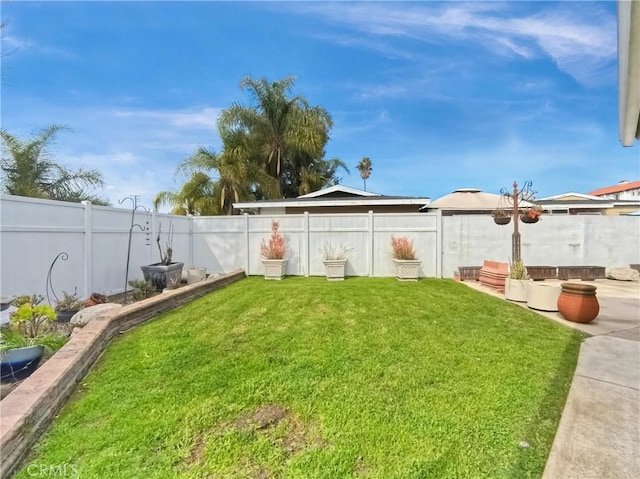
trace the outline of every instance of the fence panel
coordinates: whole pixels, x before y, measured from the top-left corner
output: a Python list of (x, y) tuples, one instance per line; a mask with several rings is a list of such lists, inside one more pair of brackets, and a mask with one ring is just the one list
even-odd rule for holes
[(233, 217), (193, 217), (192, 245), (193, 249), (193, 266), (206, 267), (209, 273), (221, 273), (241, 269), (247, 269), (247, 258), (246, 233), (247, 217), (231, 216)]
[(394, 276), (394, 271), (392, 259), (391, 238), (395, 236), (406, 236), (413, 241), (417, 257), (421, 262), (419, 277), (434, 277), (438, 275), (437, 214), (408, 214), (374, 214), (373, 232), (374, 230), (373, 248), (375, 261), (373, 271), (373, 276)]
[[(579, 265), (596, 265), (608, 267), (620, 266), (629, 267), (629, 263), (638, 263), (640, 256), (640, 216), (570, 215), (543, 215), (541, 220), (534, 224), (519, 224), (519, 231), (521, 235), (521, 255), (525, 264), (542, 266)], [(442, 239), (443, 247), (443, 277), (452, 277), (455, 270), (460, 266), (480, 266), (485, 259), (510, 262), (513, 222), (504, 226), (497, 226), (489, 216), (473, 215), (443, 217)]]
[(323, 260), (323, 251), (325, 247), (345, 247), (349, 249), (345, 271), (345, 276), (367, 276), (369, 272), (369, 266), (371, 254), (369, 243), (369, 216), (364, 214), (326, 215), (309, 215), (309, 274), (314, 276), (325, 275)]
[(69, 253), (66, 261), (58, 260), (51, 279), (55, 281), (56, 291), (60, 293), (64, 290), (71, 293), (77, 288), (80, 295), (85, 290), (84, 266), (84, 229), (85, 207), (81, 204), (16, 197), (2, 195), (0, 202), (0, 265), (0, 294), (4, 296), (35, 293), (45, 295), (47, 274), (51, 263), (60, 252)]

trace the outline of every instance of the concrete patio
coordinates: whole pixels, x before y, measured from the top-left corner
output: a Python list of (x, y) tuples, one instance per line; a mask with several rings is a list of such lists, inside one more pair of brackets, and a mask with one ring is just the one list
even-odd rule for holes
[[(600, 309), (598, 317), (591, 324), (578, 324), (564, 320), (559, 313), (531, 310), (549, 319), (593, 335), (583, 342), (575, 373), (562, 416), (542, 479), (640, 479), (640, 282), (625, 282), (605, 279), (581, 282), (596, 286)], [(503, 298), (502, 294), (482, 286), (477, 282), (463, 282), (474, 289)], [(565, 281), (548, 280), (544, 283), (559, 284)], [(526, 308), (526, 303), (514, 303)]]

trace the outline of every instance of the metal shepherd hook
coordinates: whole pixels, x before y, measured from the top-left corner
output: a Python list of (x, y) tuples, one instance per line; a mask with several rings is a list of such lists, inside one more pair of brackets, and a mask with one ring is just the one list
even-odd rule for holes
[(128, 278), (132, 237), (132, 232), (134, 227), (140, 228), (139, 229), (144, 232), (148, 229), (134, 222), (136, 210), (141, 209), (147, 213), (150, 211), (143, 206), (138, 204), (138, 201), (141, 195), (132, 195), (122, 199), (118, 201), (118, 204), (123, 204), (126, 200), (130, 200), (132, 202), (131, 225), (129, 230), (128, 243), (127, 259), (125, 277), (123, 299), (123, 304), (126, 304), (127, 300)]

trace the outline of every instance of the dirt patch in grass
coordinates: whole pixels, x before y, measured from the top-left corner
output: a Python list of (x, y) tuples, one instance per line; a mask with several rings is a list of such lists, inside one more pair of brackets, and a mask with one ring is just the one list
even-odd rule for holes
[(368, 470), (368, 469), (365, 462), (363, 457), (359, 456), (356, 461), (354, 468), (354, 472), (356, 476), (362, 476), (367, 474)]
[[(308, 426), (303, 423), (298, 416), (280, 405), (263, 405), (251, 413), (246, 414), (224, 427), (225, 430), (234, 429), (240, 431), (248, 431), (252, 430), (265, 435), (273, 442), (279, 445), (287, 454), (294, 455), (309, 446), (325, 447), (328, 443), (320, 437), (312, 437)], [(275, 430), (281, 423), (285, 423), (282, 431)]]
[(203, 452), (206, 445), (206, 439), (204, 436), (200, 436), (196, 442), (196, 443), (192, 449), (190, 455), (187, 459), (186, 464), (190, 466), (201, 462)]
[[(210, 434), (223, 435), (233, 431), (244, 432), (252, 432), (265, 436), (275, 445), (279, 447), (288, 455), (294, 455), (309, 447), (324, 447), (329, 444), (326, 440), (311, 432), (310, 428), (295, 414), (280, 405), (274, 404), (262, 406), (251, 412), (244, 414), (236, 419), (219, 424), (209, 433), (202, 434), (195, 443), (185, 463), (190, 466), (202, 462), (202, 456)], [(251, 471), (250, 477), (257, 479), (268, 479), (272, 476), (269, 471), (254, 463), (248, 459), (242, 463), (241, 470), (245, 471)]]
[[(238, 431), (257, 430), (265, 430), (276, 426), (284, 419), (292, 415), (284, 407), (277, 405), (266, 405), (259, 408), (253, 412), (242, 416), (232, 423), (230, 426)], [(229, 430), (229, 427), (224, 428)]]

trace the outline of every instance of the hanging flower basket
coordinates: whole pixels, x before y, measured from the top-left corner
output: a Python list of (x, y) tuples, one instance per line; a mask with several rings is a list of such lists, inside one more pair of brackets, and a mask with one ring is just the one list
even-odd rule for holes
[(531, 209), (526, 209), (522, 210), (520, 214), (520, 218), (522, 222), (530, 224), (538, 222), (539, 219), (542, 214), (542, 208), (536, 205), (530, 208)]
[(520, 215), (520, 220), (524, 223), (530, 224), (537, 223), (539, 220), (539, 216), (535, 216), (533, 217), (526, 213)]
[(509, 224), (511, 220), (511, 216), (502, 216), (500, 217), (495, 217), (493, 218), (495, 223), (499, 225), (505, 225)]

